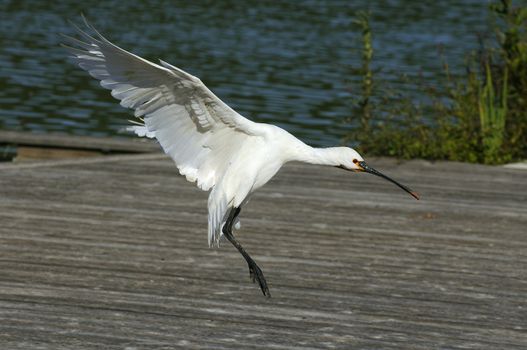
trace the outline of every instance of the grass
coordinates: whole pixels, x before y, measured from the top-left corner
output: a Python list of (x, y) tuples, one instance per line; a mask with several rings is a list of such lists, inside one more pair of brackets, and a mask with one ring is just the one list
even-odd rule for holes
[(485, 47), (478, 53), (467, 53), (466, 74), (462, 76), (452, 77), (447, 63), (443, 65), (445, 80), (437, 84), (443, 88), (436, 89), (417, 83), (430, 102), (425, 105), (418, 104), (408, 97), (392, 92), (388, 85), (378, 81), (370, 67), (374, 56), (368, 13), (360, 12), (355, 22), (362, 32), (363, 55), (361, 67), (353, 70), (353, 74), (361, 76), (361, 94), (353, 102), (352, 109), (353, 119), (347, 120), (357, 126), (343, 141), (347, 142), (354, 141), (358, 150), (369, 155), (387, 155), (402, 158), (420, 158), (436, 160), (449, 160), (489, 164), (500, 164), (527, 158), (527, 6), (513, 8), (511, 0), (502, 0), (488, 7), (494, 17), (495, 41), (489, 47)]
[(499, 158), (500, 150), (504, 142), (505, 136), (505, 128), (507, 113), (507, 103), (508, 91), (507, 93), (508, 76), (507, 67), (504, 68), (503, 79), (503, 86), (501, 90), (501, 96), (497, 96), (493, 86), (493, 80), (490, 66), (487, 61), (485, 67), (486, 79), (484, 84), (478, 92), (478, 102), (480, 122), (480, 130), (482, 143), (483, 159), (485, 163), (499, 162)]

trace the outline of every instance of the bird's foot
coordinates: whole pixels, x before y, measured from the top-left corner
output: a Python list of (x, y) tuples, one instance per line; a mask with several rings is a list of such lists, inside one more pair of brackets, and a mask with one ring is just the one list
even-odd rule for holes
[(268, 288), (267, 283), (262, 271), (259, 267), (253, 260), (248, 263), (249, 267), (250, 277), (253, 283), (257, 281), (264, 295), (269, 298), (271, 296)]

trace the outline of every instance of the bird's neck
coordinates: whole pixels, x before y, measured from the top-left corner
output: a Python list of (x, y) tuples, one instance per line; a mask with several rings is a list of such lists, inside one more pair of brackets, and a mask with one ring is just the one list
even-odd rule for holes
[(341, 164), (341, 159), (342, 155), (340, 151), (341, 147), (319, 148), (312, 147), (302, 143), (297, 145), (294, 156), (292, 160), (297, 161), (318, 165), (337, 166)]

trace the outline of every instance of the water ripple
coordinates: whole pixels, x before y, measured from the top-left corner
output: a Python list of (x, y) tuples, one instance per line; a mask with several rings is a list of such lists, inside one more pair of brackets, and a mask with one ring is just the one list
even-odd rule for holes
[(98, 83), (67, 61), (65, 52), (58, 46), (60, 39), (57, 33), (74, 34), (67, 18), (79, 23), (82, 11), (106, 36), (124, 48), (154, 60), (161, 58), (198, 76), (218, 95), (242, 114), (257, 121), (277, 123), (313, 145), (328, 145), (337, 143), (350, 126), (343, 126), (342, 121), (350, 116), (349, 101), (355, 91), (350, 91), (350, 67), (360, 65), (360, 33), (351, 23), (356, 10), (369, 9), (372, 14), (376, 68), (381, 69), (382, 79), (397, 88), (416, 96), (420, 93), (401, 79), (401, 74), (412, 76), (420, 74), (431, 81), (440, 73), (437, 45), (442, 44), (453, 71), (462, 69), (464, 51), (477, 48), (476, 33), (487, 31), (485, 2), (473, 0), (412, 3), (403, 0), (365, 1), (307, 1), (297, 2), (225, 1), (217, 2), (161, 1), (152, 6), (149, 2), (91, 1), (35, 2), (1, 1), (0, 17), (0, 128), (39, 131), (60, 131), (73, 134), (116, 135), (132, 113), (122, 109)]

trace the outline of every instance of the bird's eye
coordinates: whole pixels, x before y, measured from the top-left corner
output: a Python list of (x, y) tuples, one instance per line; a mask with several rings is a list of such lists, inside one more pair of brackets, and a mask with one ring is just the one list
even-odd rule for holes
[(353, 163), (356, 164), (358, 163), (358, 160), (357, 159), (353, 159)]

